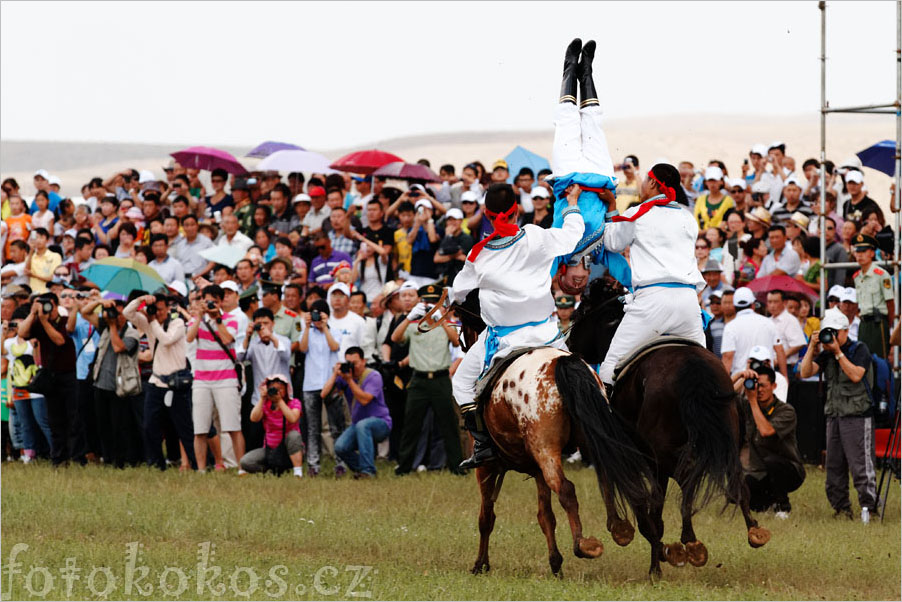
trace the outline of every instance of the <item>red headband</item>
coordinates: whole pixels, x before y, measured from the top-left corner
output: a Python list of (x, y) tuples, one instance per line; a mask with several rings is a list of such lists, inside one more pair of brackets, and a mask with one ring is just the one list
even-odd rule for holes
[(652, 179), (658, 186), (661, 191), (670, 202), (675, 201), (676, 197), (675, 190), (671, 187), (665, 184), (655, 176), (651, 170), (648, 173), (648, 177)]
[(490, 241), (496, 238), (516, 235), (520, 229), (515, 223), (509, 223), (508, 219), (517, 212), (518, 206), (515, 202), (509, 209), (501, 213), (492, 212), (487, 209), (484, 210), (485, 215), (491, 219), (494, 231), (473, 246), (468, 256), (469, 261), (474, 261), (486, 244)]

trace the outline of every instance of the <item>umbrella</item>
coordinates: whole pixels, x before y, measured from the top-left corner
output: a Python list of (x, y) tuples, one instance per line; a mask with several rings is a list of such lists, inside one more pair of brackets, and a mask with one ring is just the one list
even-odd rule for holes
[(763, 303), (766, 302), (767, 293), (776, 290), (781, 290), (787, 293), (803, 294), (808, 296), (814, 303), (818, 298), (818, 293), (799, 281), (791, 277), (784, 275), (766, 276), (755, 279), (748, 283), (748, 287), (755, 295), (757, 300)]
[(198, 254), (205, 259), (220, 264), (225, 265), (230, 268), (234, 268), (237, 264), (244, 256), (246, 253), (239, 248), (233, 246), (220, 244), (201, 251)]
[(178, 163), (184, 167), (211, 171), (220, 168), (224, 169), (229, 173), (240, 175), (246, 174), (247, 170), (242, 166), (234, 156), (225, 151), (209, 147), (197, 146), (170, 154)]
[(864, 150), (857, 153), (857, 155), (861, 160), (863, 166), (869, 167), (882, 172), (892, 177), (894, 176), (895, 168), (895, 161), (896, 145), (894, 140), (884, 140)]
[(152, 267), (132, 259), (108, 257), (92, 263), (81, 275), (96, 285), (102, 290), (109, 291), (127, 296), (134, 290), (154, 291), (167, 285)]
[(402, 158), (387, 152), (374, 149), (351, 153), (335, 161), (330, 167), (336, 170), (367, 175), (371, 174), (379, 168), (389, 163), (398, 162), (403, 162)]
[(329, 165), (329, 159), (319, 153), (303, 150), (278, 150), (259, 162), (257, 169), (261, 171), (297, 172), (336, 173)]
[(522, 167), (530, 167), (535, 175), (541, 170), (551, 168), (548, 160), (541, 156), (518, 145), (505, 157), (505, 161), (509, 164), (509, 183), (513, 183), (513, 178), (514, 180)]
[(247, 153), (245, 156), (255, 158), (265, 158), (278, 151), (285, 150), (305, 150), (302, 147), (288, 143), (273, 141), (265, 141)]
[(373, 176), (381, 176), (405, 180), (416, 180), (432, 182), (439, 182), (442, 180), (429, 167), (418, 164), (409, 164), (402, 161), (396, 161), (385, 165), (373, 172)]

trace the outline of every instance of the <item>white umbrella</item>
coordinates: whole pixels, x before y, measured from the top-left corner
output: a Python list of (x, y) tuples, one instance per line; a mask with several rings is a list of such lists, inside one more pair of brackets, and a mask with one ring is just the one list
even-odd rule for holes
[(233, 269), (245, 254), (240, 248), (229, 245), (224, 245), (220, 244), (213, 247), (203, 250), (198, 253), (203, 258), (216, 263), (221, 264)]
[(329, 167), (331, 162), (325, 156), (311, 151), (301, 150), (281, 150), (273, 153), (260, 161), (256, 168), (260, 171), (266, 171), (320, 173), (337, 173)]

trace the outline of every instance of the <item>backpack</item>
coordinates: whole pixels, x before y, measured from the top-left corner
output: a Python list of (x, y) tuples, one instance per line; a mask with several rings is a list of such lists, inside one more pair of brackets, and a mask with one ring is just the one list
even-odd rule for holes
[(8, 376), (9, 380), (14, 388), (25, 388), (31, 384), (38, 369), (38, 365), (36, 364), (32, 355), (25, 353), (28, 343), (13, 343), (10, 349), (11, 353), (15, 358), (10, 366)]

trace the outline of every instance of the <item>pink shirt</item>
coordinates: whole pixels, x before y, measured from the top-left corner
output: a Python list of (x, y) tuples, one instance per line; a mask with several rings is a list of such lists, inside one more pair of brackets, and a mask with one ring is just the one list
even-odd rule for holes
[[(208, 325), (216, 332), (218, 324), (211, 321), (201, 322), (198, 329), (196, 359), (193, 363), (194, 379), (194, 387), (214, 388), (237, 387), (238, 383), (233, 360), (214, 338), (207, 326)], [(237, 320), (225, 314), (223, 318), (223, 324), (232, 337), (236, 336), (238, 324)]]
[[(270, 448), (275, 448), (282, 442), (282, 432), (284, 415), (277, 405), (275, 409), (270, 409), (271, 405), (269, 401), (263, 401), (263, 420), (265, 445)], [(285, 432), (294, 431), (300, 432), (300, 420), (291, 425), (285, 418)], [(292, 409), (301, 409), (301, 402), (295, 398), (287, 402), (288, 407)]]

